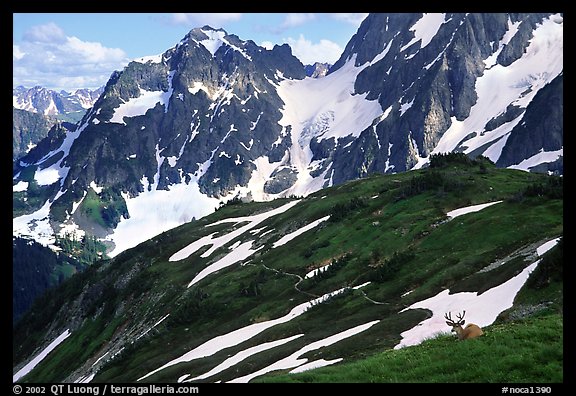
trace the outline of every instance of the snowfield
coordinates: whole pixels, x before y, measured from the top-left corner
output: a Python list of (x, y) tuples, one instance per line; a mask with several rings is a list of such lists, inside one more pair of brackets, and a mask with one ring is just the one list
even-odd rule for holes
[(283, 117), (278, 123), (285, 128), (291, 126), (292, 145), (290, 149), (290, 165), (296, 168), (298, 172), (298, 179), (295, 185), (282, 194), (306, 195), (321, 188), (326, 178), (326, 174), (318, 177), (319, 181), (310, 175), (310, 167), (313, 155), (310, 149), (310, 140), (317, 138), (321, 140), (332, 138), (337, 139), (352, 135), (357, 138), (362, 131), (370, 126), (375, 119), (383, 114), (383, 110), (377, 100), (366, 100), (368, 93), (356, 94), (354, 90), (354, 83), (359, 73), (371, 64), (370, 62), (358, 67), (354, 66), (356, 57), (355, 54), (346, 64), (333, 73), (321, 78), (313, 78), (307, 77), (302, 80), (290, 80), (286, 79), (277, 84), (277, 91), (285, 106), (281, 110)]
[(485, 60), (485, 64), (490, 67), (476, 81), (476, 90), (478, 97), (475, 105), (471, 109), (470, 114), (465, 120), (459, 121), (452, 117), (452, 124), (442, 136), (432, 154), (451, 152), (457, 148), (459, 143), (472, 131), (477, 132), (475, 136), (464, 142), (465, 153), (469, 153), (485, 145), (492, 146), (482, 153), (494, 162), (500, 157), (502, 148), (510, 132), (522, 119), (524, 112), (513, 120), (491, 131), (485, 131), (487, 122), (502, 113), (511, 104), (525, 109), (540, 89), (550, 82), (563, 71), (563, 25), (561, 16), (556, 14), (543, 21), (533, 32), (534, 36), (521, 58), (506, 67), (495, 63), (493, 59), (516, 32), (517, 26), (509, 22), (509, 29), (504, 35), (496, 52)]
[(116, 229), (105, 239), (114, 242), (116, 248), (107, 255), (113, 257), (126, 250), (163, 232), (190, 221), (194, 218), (198, 219), (214, 211), (221, 202), (217, 199), (208, 197), (200, 192), (197, 183), (193, 182), (189, 184), (184, 183), (172, 185), (169, 190), (159, 190), (145, 191), (132, 199), (128, 194), (123, 194), (130, 217), (129, 219), (122, 218)]
[[(536, 268), (541, 260), (537, 260), (524, 269), (521, 273), (501, 284), (480, 294), (473, 292), (463, 292), (451, 294), (449, 290), (444, 290), (431, 298), (414, 303), (400, 312), (410, 309), (426, 309), (432, 311), (432, 317), (421, 322), (417, 325), (401, 334), (402, 341), (393, 348), (397, 349), (418, 344), (427, 339), (442, 333), (448, 333), (451, 329), (445, 323), (444, 314), (449, 312), (460, 313), (466, 309), (465, 323), (474, 323), (481, 327), (491, 325), (500, 313), (512, 306), (515, 297), (528, 278), (531, 272)], [(555, 239), (542, 244), (537, 250), (538, 255), (542, 255), (557, 244), (560, 239)]]
[(133, 117), (143, 115), (150, 109), (154, 108), (159, 103), (162, 105), (167, 105), (171, 92), (157, 91), (147, 91), (143, 89), (140, 89), (140, 96), (136, 98), (132, 98), (127, 102), (121, 104), (115, 111), (109, 122), (116, 123), (127, 124), (123, 121), (124, 117)]

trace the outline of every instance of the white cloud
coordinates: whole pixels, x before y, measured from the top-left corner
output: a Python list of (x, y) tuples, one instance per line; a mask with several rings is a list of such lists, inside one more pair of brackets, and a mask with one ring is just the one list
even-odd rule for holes
[(45, 43), (65, 43), (66, 37), (63, 30), (53, 22), (51, 22), (43, 25), (37, 25), (32, 27), (24, 33), (23, 39), (28, 42)]
[(172, 23), (182, 25), (190, 25), (191, 28), (197, 27), (201, 27), (205, 25), (209, 25), (214, 28), (219, 28), (228, 22), (239, 20), (242, 16), (242, 13), (174, 13), (172, 16)]
[(294, 27), (299, 26), (312, 21), (318, 17), (315, 13), (286, 13), (282, 23), (272, 27), (267, 27), (265, 30), (275, 34), (279, 34), (289, 29)]
[(20, 59), (25, 56), (25, 53), (21, 51), (19, 46), (17, 45), (13, 45), (13, 59), (17, 59), (16, 60)]
[(332, 13), (331, 16), (332, 18), (349, 23), (353, 25), (359, 26), (364, 19), (368, 16), (368, 13)]
[(275, 44), (270, 41), (264, 41), (259, 45), (262, 47), (268, 50), (272, 50)]
[(52, 22), (48, 24), (35, 26), (24, 33), (22, 42), (17, 45), (13, 45), (13, 85), (23, 85), (28, 87), (38, 85), (53, 89), (63, 89), (70, 91), (79, 88), (96, 88), (105, 84), (113, 71), (122, 69), (129, 61), (124, 50), (117, 48), (108, 48), (97, 42), (84, 41), (76, 37), (67, 36), (62, 29)]
[(280, 27), (284, 28), (288, 28), (298, 26), (313, 20), (317, 17), (314, 13), (288, 13)]
[(292, 49), (293, 54), (300, 59), (303, 64), (312, 64), (315, 62), (327, 62), (332, 64), (336, 62), (344, 50), (338, 45), (338, 44), (326, 39), (322, 39), (317, 43), (312, 43), (312, 41), (306, 39), (303, 34), (301, 34), (297, 40), (290, 37), (284, 40), (284, 42), (288, 43)]

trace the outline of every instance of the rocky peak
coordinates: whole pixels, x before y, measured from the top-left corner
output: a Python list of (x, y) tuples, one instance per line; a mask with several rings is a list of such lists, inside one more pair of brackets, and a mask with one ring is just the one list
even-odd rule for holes
[(330, 68), (331, 65), (328, 63), (315, 62), (314, 64), (310, 65), (305, 65), (305, 72), (308, 77), (316, 78), (320, 77), (324, 77), (328, 72)]

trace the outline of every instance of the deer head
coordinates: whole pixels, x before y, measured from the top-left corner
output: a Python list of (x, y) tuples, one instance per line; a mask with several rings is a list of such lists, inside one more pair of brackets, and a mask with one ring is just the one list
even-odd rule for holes
[(446, 324), (452, 327), (452, 332), (455, 332), (459, 339), (460, 340), (478, 337), (484, 333), (481, 328), (475, 324), (468, 324), (465, 328), (461, 327), (465, 324), (464, 316), (466, 311), (464, 310), (462, 314), (457, 314), (457, 319), (455, 322), (451, 317), (451, 312), (446, 314), (445, 313)]

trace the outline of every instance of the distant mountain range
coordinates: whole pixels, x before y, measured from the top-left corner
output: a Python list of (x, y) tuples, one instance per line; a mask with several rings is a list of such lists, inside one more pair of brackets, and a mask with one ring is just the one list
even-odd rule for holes
[(323, 63), (317, 62), (313, 64), (305, 66), (305, 72), (308, 77), (316, 78), (320, 77), (324, 77), (328, 72), (331, 66), (329, 63)]
[(76, 120), (79, 120), (87, 109), (91, 108), (100, 95), (103, 91), (103, 87), (94, 90), (88, 89), (79, 89), (71, 93), (63, 90), (59, 92), (38, 86), (32, 88), (28, 88), (21, 86), (17, 86), (13, 91), (13, 107), (15, 108), (49, 116), (55, 116), (60, 119), (71, 121), (70, 117), (76, 114)]
[[(269, 50), (224, 31), (207, 26), (193, 29), (182, 40), (162, 54), (133, 61), (122, 70), (113, 73), (102, 94), (72, 132), (53, 137), (50, 144), (38, 145), (17, 163), (14, 170), (15, 200), (27, 198), (26, 186), (35, 185), (36, 205), (26, 218), (14, 219), (15, 235), (35, 235), (38, 229), (57, 231), (63, 226), (94, 232), (114, 245), (113, 255), (167, 229), (212, 212), (221, 203), (236, 198), (260, 201), (289, 196), (300, 196), (375, 173), (398, 173), (427, 166), (431, 153), (454, 152), (486, 156), (498, 166), (558, 174), (563, 173), (563, 16), (559, 14), (473, 13), (399, 14), (369, 14), (347, 45), (342, 55), (324, 77), (309, 78), (305, 67), (285, 44)], [(45, 114), (59, 108), (53, 94), (39, 88), (36, 96), (29, 92), (24, 97), (41, 97)], [(88, 195), (98, 202), (99, 212), (89, 212), (84, 199)], [(171, 203), (159, 207), (158, 200)], [(35, 226), (44, 221), (48, 227)]]
[(58, 122), (68, 123), (67, 128), (73, 130), (73, 124), (79, 121), (88, 109), (92, 107), (95, 102), (103, 91), (103, 87), (95, 90), (85, 89), (79, 89), (72, 93), (64, 91), (57, 92), (40, 86), (29, 88), (19, 86), (13, 89), (13, 161), (25, 154), (39, 142), (48, 135), (49, 130)]

